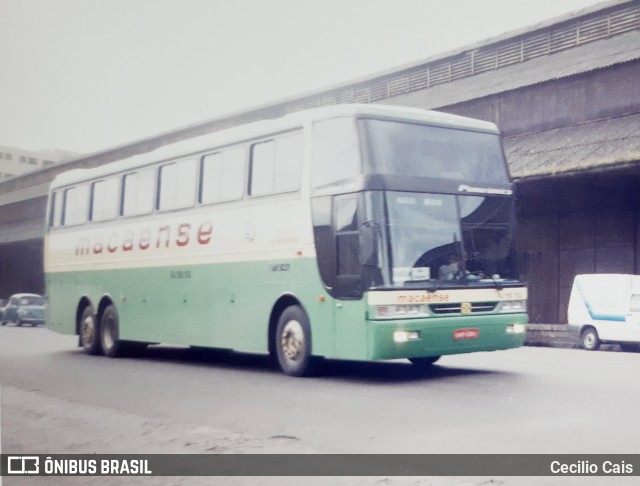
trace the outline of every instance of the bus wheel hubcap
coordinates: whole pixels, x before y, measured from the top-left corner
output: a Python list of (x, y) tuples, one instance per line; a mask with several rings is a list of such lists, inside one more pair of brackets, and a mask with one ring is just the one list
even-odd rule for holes
[(289, 360), (294, 361), (298, 359), (302, 352), (304, 344), (304, 336), (302, 327), (297, 320), (288, 321), (283, 330), (281, 341), (281, 346), (284, 356)]

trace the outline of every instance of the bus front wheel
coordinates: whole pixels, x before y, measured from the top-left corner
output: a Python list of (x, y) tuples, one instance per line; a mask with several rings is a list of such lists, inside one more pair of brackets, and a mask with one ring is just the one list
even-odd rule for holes
[(276, 355), (279, 366), (285, 374), (292, 376), (307, 376), (313, 372), (313, 358), (311, 354), (311, 336), (309, 320), (303, 309), (297, 305), (293, 305), (286, 308), (279, 317), (275, 338)]
[(589, 327), (584, 330), (581, 334), (581, 341), (582, 345), (585, 350), (594, 351), (598, 350), (600, 346), (600, 340), (597, 331), (593, 328)]
[(80, 325), (79, 329), (80, 339), (80, 344), (88, 355), (97, 355), (101, 353), (100, 336), (97, 318), (91, 305), (87, 305), (84, 309), (80, 319)]

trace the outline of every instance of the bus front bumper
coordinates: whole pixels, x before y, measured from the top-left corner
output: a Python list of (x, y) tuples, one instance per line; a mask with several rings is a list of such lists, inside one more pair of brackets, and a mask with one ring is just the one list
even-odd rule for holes
[(368, 332), (368, 349), (369, 359), (390, 359), (427, 357), (483, 351), (503, 350), (520, 347), (524, 343), (526, 332), (527, 314), (504, 314), (498, 315), (474, 316), (470, 317), (464, 316), (398, 320), (367, 320)]

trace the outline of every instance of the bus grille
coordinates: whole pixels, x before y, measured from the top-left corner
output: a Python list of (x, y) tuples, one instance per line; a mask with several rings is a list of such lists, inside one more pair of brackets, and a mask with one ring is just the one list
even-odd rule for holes
[(459, 303), (433, 304), (429, 306), (432, 313), (440, 315), (445, 314), (462, 314), (485, 312), (492, 312), (496, 307), (498, 302), (475, 302), (468, 304)]

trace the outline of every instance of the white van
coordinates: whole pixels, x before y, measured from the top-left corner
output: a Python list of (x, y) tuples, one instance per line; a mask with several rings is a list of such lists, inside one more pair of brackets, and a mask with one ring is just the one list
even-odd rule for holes
[(575, 276), (568, 308), (568, 330), (570, 334), (579, 339), (584, 349), (591, 350), (597, 350), (601, 343), (616, 343), (621, 345), (624, 350), (640, 350), (640, 276), (623, 274), (586, 274)]

